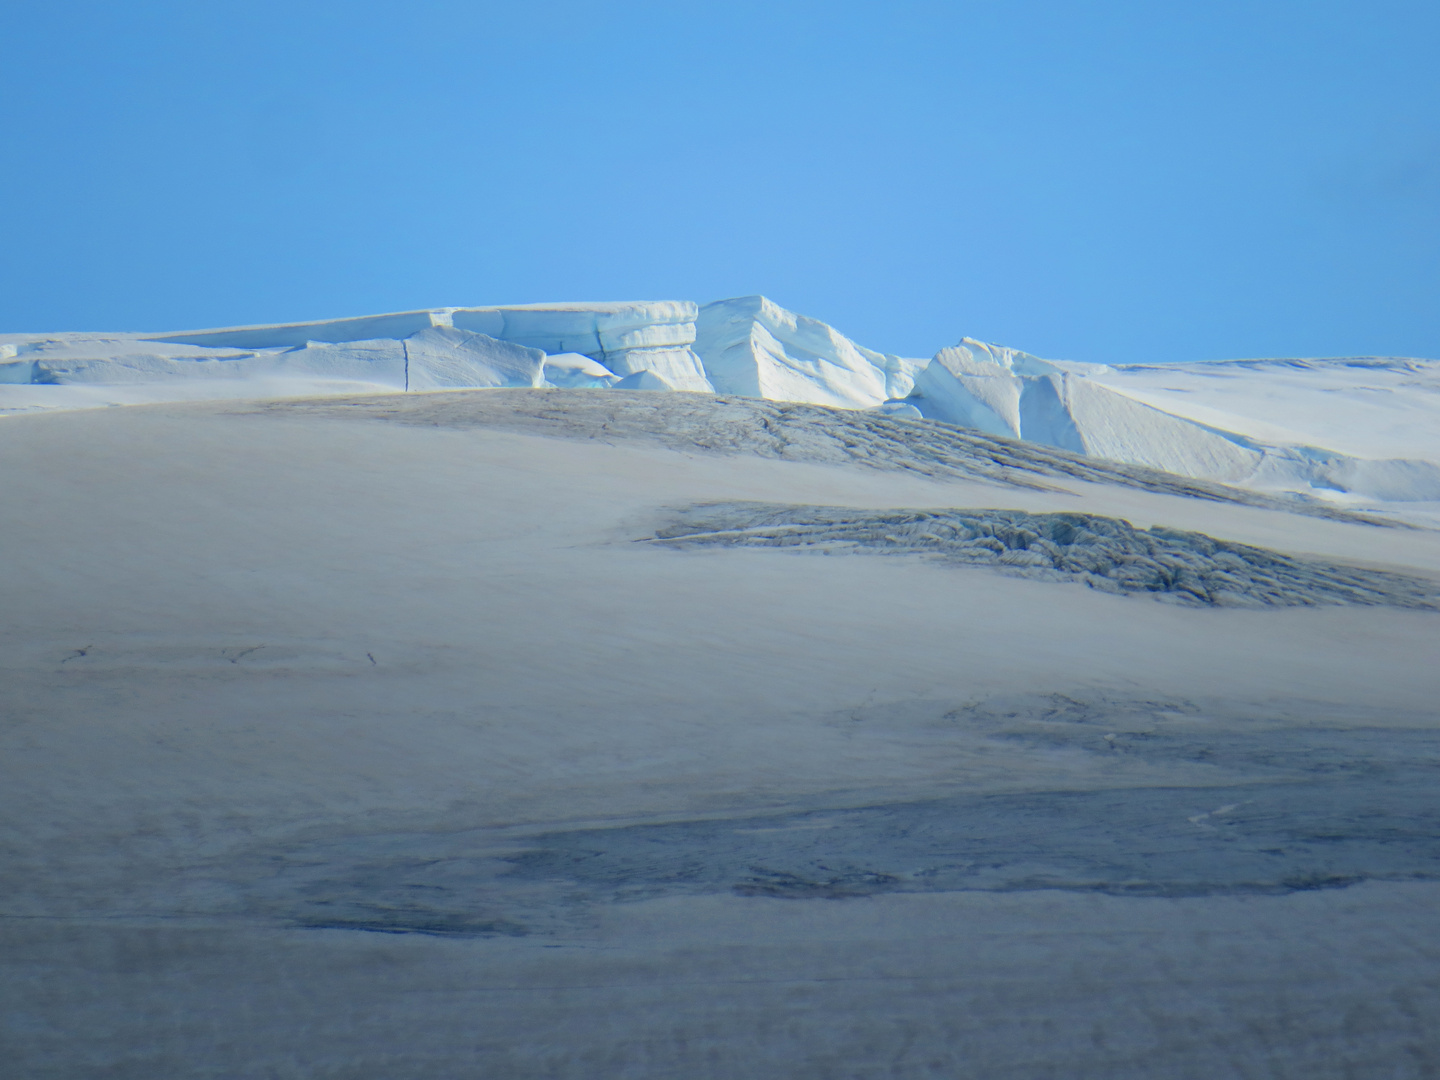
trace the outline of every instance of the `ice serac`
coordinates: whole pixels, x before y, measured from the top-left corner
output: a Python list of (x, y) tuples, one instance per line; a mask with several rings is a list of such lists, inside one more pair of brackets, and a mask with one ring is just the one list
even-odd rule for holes
[(924, 363), (865, 349), (823, 322), (784, 309), (761, 295), (718, 301), (701, 307), (697, 323), (696, 349), (717, 392), (847, 408), (871, 408), (891, 398), (904, 397), (911, 389), (915, 370)]
[(690, 301), (636, 301), (630, 302), (541, 304), (451, 309), (448, 313), (453, 326), (556, 354), (576, 353), (589, 357), (614, 374), (623, 377), (649, 370), (675, 390), (708, 392), (713, 389), (702, 360), (691, 347), (696, 339), (697, 305)]
[(1102, 458), (1159, 468), (1185, 476), (1235, 481), (1250, 476), (1262, 461), (1262, 452), (1199, 424), (1155, 409), (1055, 364), (1013, 349), (964, 338), (959, 345), (944, 349), (918, 374), (910, 400), (927, 417)]

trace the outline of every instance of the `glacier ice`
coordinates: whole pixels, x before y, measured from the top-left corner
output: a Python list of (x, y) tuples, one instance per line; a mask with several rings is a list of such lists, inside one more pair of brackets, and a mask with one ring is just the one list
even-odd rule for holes
[(247, 349), (264, 349), (303, 346), (312, 341), (332, 343), (361, 341), (385, 338), (396, 339), (403, 338), (432, 326), (449, 324), (441, 311), (423, 310), (342, 319), (286, 324), (263, 325), (196, 331), (156, 336), (152, 340), (176, 344)]
[(583, 354), (572, 352), (545, 354), (543, 375), (546, 385), (555, 388), (607, 388), (620, 380), (601, 363)]
[(545, 304), (446, 309), (453, 326), (474, 330), (499, 339), (541, 349), (548, 353), (577, 353), (589, 357), (620, 377), (651, 370), (675, 390), (706, 392), (713, 390), (701, 359), (690, 346), (695, 342), (697, 305), (688, 301), (638, 301), (632, 302)]
[[(437, 308), (319, 321), (163, 333), (0, 335), (0, 412), (215, 395), (242, 396), (247, 385), (258, 395), (477, 387), (617, 388), (709, 392), (923, 418), (1085, 455), (1205, 479), (1332, 500), (1440, 503), (1440, 362), (1370, 357), (1323, 360), (1258, 360), (1114, 366), (1045, 360), (1019, 350), (966, 337), (929, 358), (910, 358), (866, 348), (824, 322), (787, 310), (762, 295), (697, 304), (689, 301), (584, 302)], [(115, 387), (108, 396), (77, 387)]]
[(401, 341), (406, 357), (406, 389), (416, 390), (473, 387), (533, 387), (542, 385), (545, 355), (542, 351), (454, 327), (430, 327)]
[(1193, 477), (1237, 481), (1253, 473), (1264, 455), (1216, 432), (1143, 404), (1053, 363), (1013, 350), (966, 339), (956, 346), (942, 350), (918, 376), (911, 400), (927, 417), (1102, 458), (1149, 466)]
[(924, 362), (882, 354), (860, 346), (823, 322), (790, 312), (759, 295), (718, 301), (701, 307), (697, 323), (696, 349), (717, 392), (848, 408), (866, 408), (908, 394), (916, 371)]
[(256, 346), (253, 351), (197, 346), (188, 348), (168, 340), (137, 340), (118, 344), (106, 339), (38, 342), (3, 367), (23, 370), (3, 372), (10, 382), (37, 385), (140, 384), (179, 379), (251, 380), (261, 378), (357, 381), (400, 390), (416, 390), (467, 387), (528, 387), (541, 385), (544, 352), (456, 328), (429, 325), (401, 339), (387, 337), (331, 342), (310, 339), (292, 346)]

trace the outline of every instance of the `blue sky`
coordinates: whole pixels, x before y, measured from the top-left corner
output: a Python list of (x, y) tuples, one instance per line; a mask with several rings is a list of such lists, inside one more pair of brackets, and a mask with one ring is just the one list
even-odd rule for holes
[(0, 1), (0, 331), (176, 328), (327, 317), (428, 306), (587, 299), (713, 298), (761, 292), (883, 351), (925, 356), (966, 334), (1062, 359), (1127, 362), (1271, 355), (1440, 354), (1440, 4), (1400, 2), (1151, 2), (629, 3), (266, 0), (102, 3)]

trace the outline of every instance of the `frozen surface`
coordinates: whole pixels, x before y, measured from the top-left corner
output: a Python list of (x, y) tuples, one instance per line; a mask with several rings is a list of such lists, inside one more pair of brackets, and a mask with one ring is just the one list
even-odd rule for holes
[(887, 390), (887, 365), (898, 366), (899, 360), (862, 348), (826, 324), (785, 310), (761, 295), (714, 302), (699, 310), (696, 346), (717, 392), (850, 408), (872, 407), (898, 395)]
[(1071, 580), (1109, 593), (1142, 595), (1189, 604), (1256, 607), (1337, 604), (1382, 605), (1440, 610), (1440, 585), (1430, 580), (1300, 559), (1191, 532), (1159, 527), (1139, 531), (1123, 520), (1084, 513), (1035, 514), (1012, 510), (904, 510), (874, 511), (812, 506), (777, 506), (760, 503), (718, 503), (689, 508), (662, 526), (648, 542), (679, 547), (772, 547), (827, 554), (874, 553), (923, 556), (962, 566), (984, 566), (1039, 580)]
[[(182, 397), (191, 382), (258, 384), (299, 384), (280, 396), (304, 395), (306, 383), (348, 382), (401, 391), (464, 387), (530, 387), (541, 385), (544, 352), (453, 327), (426, 325), (405, 337), (326, 341), (313, 339), (289, 346), (276, 345), (250, 350), (107, 336), (67, 335), (9, 345), (10, 358), (0, 364), (0, 382), (8, 384), (10, 408), (24, 404), (26, 392), (39, 402), (44, 392), (9, 388), (90, 386), (147, 387), (152, 401), (174, 386)], [(346, 328), (354, 331), (375, 329), (374, 320), (348, 320)], [(74, 398), (60, 397), (61, 407)], [(229, 396), (222, 387), (215, 396)]]
[(1167, 411), (1268, 443), (1321, 445), (1339, 453), (1366, 458), (1417, 458), (1440, 462), (1440, 360), (1358, 357), (1330, 359), (1235, 360), (1185, 364), (1137, 365), (1092, 368), (1089, 378)]
[[(785, 309), (762, 295), (698, 304), (687, 300), (563, 303), (433, 309), (303, 323), (152, 334), (0, 335), (0, 413), (206, 397), (191, 381), (213, 385), (210, 397), (282, 397), (351, 392), (362, 386), (398, 390), (507, 386), (681, 390), (917, 416), (1097, 458), (1439, 524), (1440, 515), (1440, 362), (1398, 358), (1287, 359), (1114, 366), (1053, 361), (968, 337), (929, 358), (904, 358), (861, 346), (830, 325)], [(489, 360), (478, 357), (482, 339), (531, 350), (545, 358), (548, 376), (490, 346)], [(113, 388), (104, 393), (67, 389), (78, 386)], [(425, 354), (418, 368), (407, 351)], [(229, 383), (248, 383), (249, 395)]]
[[(1435, 611), (1383, 602), (1247, 606), (1164, 603), (929, 558), (931, 523), (1019, 532), (1081, 519), (1130, 543), (1181, 536), (1185, 552), (1261, 549), (1306, 589), (1440, 582), (1440, 534), (926, 421), (750, 399), (592, 389), (500, 389), (72, 411), (0, 421), (0, 504), (10, 508), (0, 552), (12, 572), (0, 610), (1, 1036), (8, 1077), (57, 1077), (780, 1077), (1252, 1078), (1429, 1077), (1440, 1067), (1440, 967)], [(890, 557), (807, 557), (762, 544), (660, 545), (644, 538), (720, 506), (729, 525), (829, 528)]]
[[(1290, 513), (1383, 523), (1386, 519), (1356, 514), (1321, 503), (1304, 502), (1139, 467), (1091, 459), (1081, 455), (931, 421), (918, 423), (880, 411), (856, 411), (742, 398), (688, 398), (659, 400), (625, 394), (570, 393), (563, 397), (519, 392), (498, 395), (439, 397), (380, 397), (334, 405), (335, 414), (411, 424), (504, 428), (571, 439), (656, 443), (670, 448), (828, 464), (857, 464), (869, 469), (945, 478), (985, 479), (1010, 487), (1048, 489), (1056, 480), (1071, 479), (1210, 500), (1267, 507)], [(326, 405), (306, 403), (307, 411), (326, 412)]]
[(701, 360), (690, 347), (696, 340), (697, 305), (687, 300), (574, 304), (539, 304), (483, 308), (446, 309), (454, 325), (553, 353), (575, 352), (590, 357), (621, 377), (648, 371), (662, 378), (670, 389), (705, 392), (712, 389)]
[(556, 388), (606, 388), (618, 382), (620, 378), (602, 364), (592, 358), (579, 353), (568, 352), (545, 355), (543, 370), (545, 385)]

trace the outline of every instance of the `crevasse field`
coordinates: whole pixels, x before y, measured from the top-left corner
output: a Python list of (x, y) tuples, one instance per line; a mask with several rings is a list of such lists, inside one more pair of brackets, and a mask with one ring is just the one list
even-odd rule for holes
[(1262, 360), (1115, 367), (1067, 364), (968, 339), (928, 360), (885, 355), (759, 297), (720, 301), (439, 309), (319, 323), (169, 333), (10, 335), (0, 340), (3, 735), (0, 1055), (16, 1078), (385, 1078), (1421, 1078), (1440, 1074), (1440, 363), (1412, 359)]

